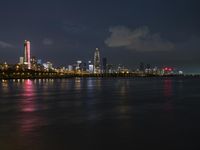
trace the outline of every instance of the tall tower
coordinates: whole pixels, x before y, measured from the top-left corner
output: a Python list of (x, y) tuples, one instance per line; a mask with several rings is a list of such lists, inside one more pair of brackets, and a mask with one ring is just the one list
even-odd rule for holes
[(107, 73), (107, 58), (105, 56), (102, 60), (103, 69), (102, 67), (103, 73)]
[(25, 63), (28, 67), (28, 69), (31, 69), (31, 65), (30, 54), (30, 41), (26, 40), (25, 39), (24, 46), (24, 65)]
[(100, 69), (100, 53), (98, 48), (96, 48), (94, 55), (94, 73), (100, 73), (101, 72)]

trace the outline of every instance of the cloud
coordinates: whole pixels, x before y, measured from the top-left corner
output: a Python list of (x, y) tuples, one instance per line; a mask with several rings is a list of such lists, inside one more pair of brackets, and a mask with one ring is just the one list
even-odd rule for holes
[(46, 38), (44, 39), (43, 40), (43, 44), (47, 46), (53, 45), (54, 41), (52, 39)]
[(11, 44), (3, 41), (0, 41), (0, 48), (12, 48), (15, 47)]
[(162, 38), (161, 38), (160, 34), (156, 33), (151, 33), (148, 27), (141, 27), (133, 30), (124, 26), (117, 26), (109, 29), (110, 34), (111, 33), (110, 37), (109, 37), (105, 40), (105, 44), (109, 47), (119, 47), (131, 50), (140, 51), (168, 51), (174, 49), (175, 45), (171, 42)]

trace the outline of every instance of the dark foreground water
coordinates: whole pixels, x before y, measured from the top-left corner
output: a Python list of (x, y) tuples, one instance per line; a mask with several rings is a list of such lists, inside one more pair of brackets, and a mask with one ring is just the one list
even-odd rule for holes
[(72, 78), (74, 79), (50, 80), (26, 80), (0, 81), (0, 150), (82, 150), (133, 149), (139, 150), (140, 149), (183, 149), (187, 150), (196, 149), (200, 149), (200, 78), (178, 78), (110, 78), (106, 79), (90, 78)]

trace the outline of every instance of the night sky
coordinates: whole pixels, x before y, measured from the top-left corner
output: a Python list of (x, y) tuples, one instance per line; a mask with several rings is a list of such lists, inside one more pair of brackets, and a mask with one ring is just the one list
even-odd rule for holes
[(200, 8), (200, 0), (101, 0), (97, 1), (93, 0), (35, 0), (28, 1), (18, 0), (1, 0), (0, 7), (0, 63), (6, 61), (9, 63), (14, 63), (18, 62), (19, 57), (23, 55), (23, 42), (26, 39), (31, 41), (31, 54), (43, 60), (43, 62), (50, 61), (57, 66), (62, 65), (66, 66), (73, 63), (77, 60), (87, 61), (93, 59), (93, 54), (96, 47), (100, 48), (101, 57), (107, 57), (108, 63), (117, 64), (123, 64), (131, 68), (136, 68), (140, 62), (148, 63), (154, 66), (162, 67), (163, 66), (171, 66), (186, 72), (200, 72)]

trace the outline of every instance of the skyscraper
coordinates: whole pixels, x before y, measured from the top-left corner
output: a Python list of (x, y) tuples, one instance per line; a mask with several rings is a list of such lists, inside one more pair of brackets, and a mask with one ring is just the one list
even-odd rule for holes
[(101, 73), (100, 66), (100, 53), (98, 48), (96, 48), (94, 55), (94, 73)]
[(19, 59), (19, 63), (20, 65), (24, 64), (24, 57), (20, 57)]
[(30, 68), (31, 70), (31, 66), (30, 53), (30, 41), (26, 40), (25, 39), (24, 46), (24, 64), (26, 64), (29, 70)]
[(103, 64), (102, 62), (103, 67), (102, 70), (103, 68), (103, 73), (107, 73), (107, 58), (105, 56), (102, 60)]
[(94, 71), (94, 66), (92, 62), (90, 61), (88, 61), (88, 69), (89, 73), (93, 73)]

